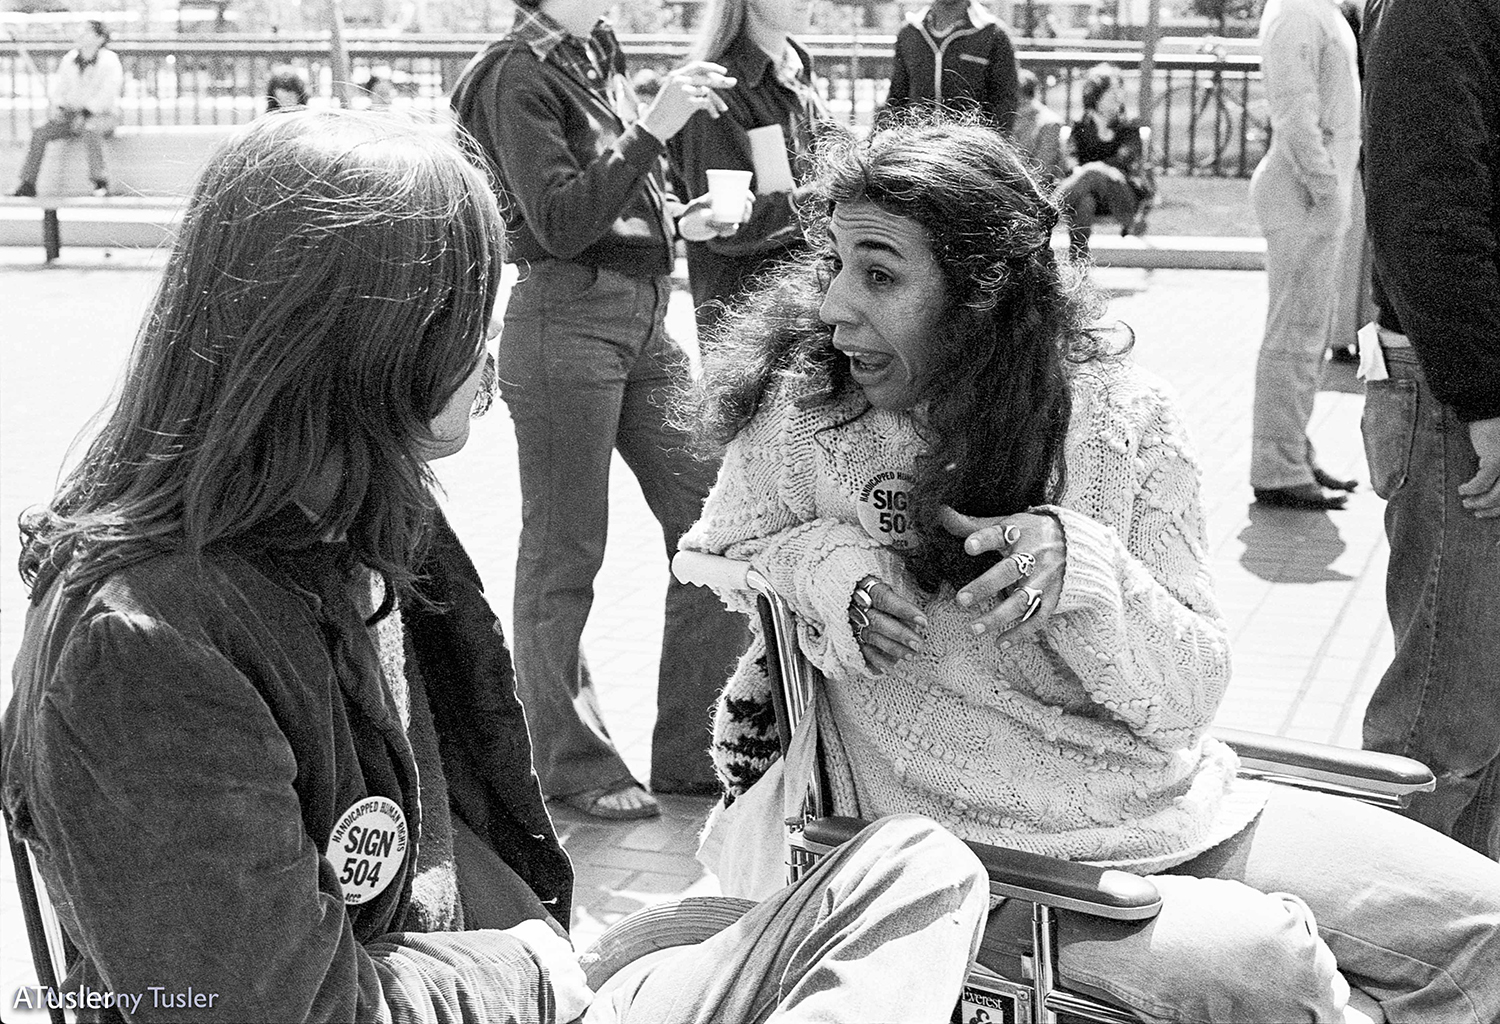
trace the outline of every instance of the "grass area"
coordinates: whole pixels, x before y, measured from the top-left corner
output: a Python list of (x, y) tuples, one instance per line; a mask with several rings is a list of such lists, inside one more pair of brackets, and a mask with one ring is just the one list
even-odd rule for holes
[(1158, 197), (1149, 219), (1149, 230), (1152, 235), (1219, 236), (1260, 236), (1260, 231), (1250, 205), (1248, 179), (1200, 177), (1159, 174), (1157, 178)]

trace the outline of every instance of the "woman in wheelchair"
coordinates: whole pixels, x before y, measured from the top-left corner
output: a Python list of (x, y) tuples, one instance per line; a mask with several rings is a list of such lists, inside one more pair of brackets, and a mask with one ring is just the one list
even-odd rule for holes
[[(784, 268), (723, 323), (688, 415), (724, 457), (720, 478), (684, 548), (747, 559), (799, 613), (799, 645), (827, 678), (815, 706), (832, 813), (870, 817), (905, 810), (929, 815), (967, 839), (1150, 874), (1164, 901), (1154, 922), (1125, 925), (1059, 912), (1059, 976), (1148, 1020), (1277, 1021), (1344, 1019), (1349, 977), (1379, 1001), (1390, 1020), (1493, 1022), (1500, 1018), (1500, 866), (1409, 820), (1356, 802), (1237, 779), (1234, 752), (1206, 734), (1230, 677), (1230, 649), (1209, 576), (1195, 455), (1164, 384), (1131, 364), (1129, 333), (1091, 326), (1100, 304), (1078, 271), (1055, 260), (1049, 244), (1059, 209), (997, 133), (960, 123), (914, 121), (825, 145), (818, 158), (817, 260)], [(759, 632), (716, 708), (714, 752), (731, 807), (779, 753)]]
[(487, 329), (501, 281), (503, 226), (488, 179), (443, 130), (371, 115), (295, 112), (256, 121), (218, 153), (197, 188), (114, 410), (49, 505), (23, 517), (22, 571), (33, 592), (0, 751), (4, 814), (22, 878), (34, 861), (73, 949), (62, 967), (74, 989), (6, 994), (6, 1008), (73, 1005), (83, 1020), (502, 1022), (695, 1021), (947, 1019), (987, 910), (985, 873), (972, 852), (932, 822), (908, 815), (873, 825), (849, 850), (711, 939), (595, 1001), (566, 934), (573, 876), (542, 802), (506, 645), (473, 566), (437, 512), (427, 463), (464, 447), (471, 412), (487, 404)]

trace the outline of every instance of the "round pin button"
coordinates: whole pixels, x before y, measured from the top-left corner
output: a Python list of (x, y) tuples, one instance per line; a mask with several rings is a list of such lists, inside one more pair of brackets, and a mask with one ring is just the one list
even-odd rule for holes
[(889, 471), (875, 476), (862, 489), (857, 504), (856, 511), (860, 524), (870, 536), (882, 544), (898, 550), (907, 550), (917, 547), (919, 540), (914, 528), (912, 504), (913, 477), (901, 472)]
[(330, 836), (326, 856), (337, 872), (344, 894), (346, 904), (355, 905), (369, 901), (381, 893), (399, 873), (408, 845), (407, 825), (400, 805), (385, 797), (371, 796), (352, 804), (339, 818)]

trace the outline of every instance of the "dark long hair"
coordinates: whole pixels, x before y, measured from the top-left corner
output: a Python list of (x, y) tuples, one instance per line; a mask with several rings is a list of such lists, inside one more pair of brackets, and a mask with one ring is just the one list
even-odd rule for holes
[(316, 527), (319, 534), (346, 535), (357, 557), (399, 585), (407, 585), (434, 483), (419, 451), (434, 439), (429, 425), (481, 358), (502, 268), (502, 223), (487, 179), (442, 129), (386, 116), (298, 111), (255, 121), (222, 148), (199, 181), (154, 301), (140, 329), (118, 398), (97, 436), (46, 507), (23, 514), (21, 572), (28, 584), (50, 565), (79, 587), (160, 551), (199, 553), (216, 542), (242, 535), (307, 494), (334, 467), (342, 469)]
[(784, 388), (803, 403), (837, 400), (856, 391), (846, 359), (832, 345), (832, 330), (817, 317), (822, 298), (820, 262), (828, 258), (827, 222), (836, 206), (867, 201), (923, 227), (946, 282), (948, 308), (916, 410), (928, 450), (918, 460), (913, 490), (920, 545), (906, 559), (917, 583), (933, 591), (944, 581), (959, 586), (985, 568), (939, 525), (936, 512), (944, 504), (976, 517), (1011, 514), (1058, 498), (1065, 485), (1064, 443), (1072, 407), (1066, 363), (1095, 359), (1107, 349), (1104, 337), (1088, 328), (1102, 308), (1084, 275), (1054, 262), (1049, 239), (1058, 218), (1058, 203), (1000, 134), (971, 117), (922, 113), (884, 124), (864, 142), (847, 137), (825, 140), (818, 153), (808, 236), (818, 253), (783, 269), (729, 313), (705, 351), (704, 372), (690, 408), (696, 433), (709, 449), (722, 448), (753, 418), (773, 389)]

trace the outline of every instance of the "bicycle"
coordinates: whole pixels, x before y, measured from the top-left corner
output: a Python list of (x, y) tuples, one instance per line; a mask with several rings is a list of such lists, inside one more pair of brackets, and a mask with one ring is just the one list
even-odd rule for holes
[[(1165, 166), (1185, 168), (1189, 174), (1200, 171), (1221, 174), (1228, 169), (1242, 177), (1254, 169), (1270, 140), (1270, 117), (1263, 98), (1251, 99), (1249, 74), (1240, 76), (1239, 97), (1232, 94), (1233, 82), (1226, 80), (1227, 50), (1222, 40), (1210, 38), (1199, 47), (1198, 53), (1212, 55), (1216, 62), (1205, 86), (1196, 70), (1187, 83), (1169, 87), (1152, 102), (1152, 124), (1157, 125)], [(1243, 136), (1243, 144), (1237, 146), (1235, 141)]]

